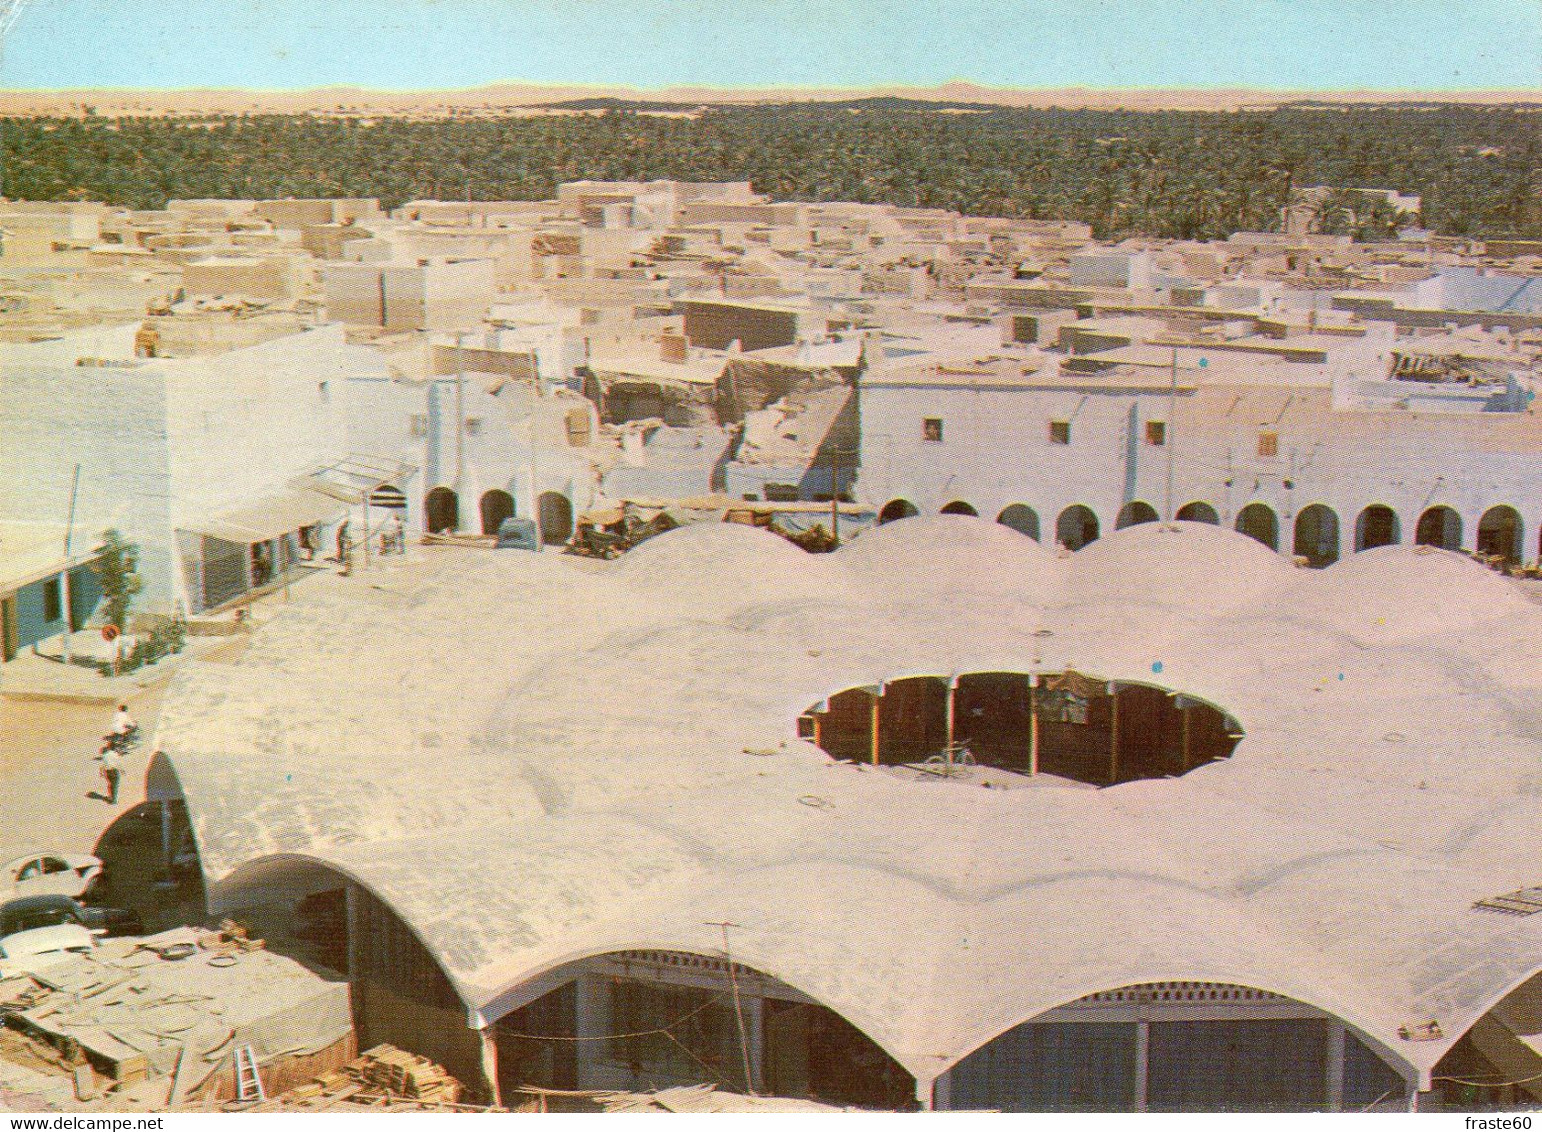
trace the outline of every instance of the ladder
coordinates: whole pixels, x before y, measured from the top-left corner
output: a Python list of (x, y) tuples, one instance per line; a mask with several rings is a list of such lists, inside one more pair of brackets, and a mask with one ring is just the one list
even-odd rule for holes
[(237, 1077), (238, 1100), (245, 1102), (255, 1102), (267, 1100), (265, 1090), (258, 1069), (254, 1050), (250, 1044), (243, 1044), (235, 1049), (235, 1061)]

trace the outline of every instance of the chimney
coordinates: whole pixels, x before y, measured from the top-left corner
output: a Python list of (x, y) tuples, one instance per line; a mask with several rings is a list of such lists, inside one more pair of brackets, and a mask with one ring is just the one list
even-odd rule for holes
[(685, 364), (688, 359), (688, 340), (684, 335), (670, 332), (666, 332), (660, 335), (660, 357), (662, 361), (679, 364)]

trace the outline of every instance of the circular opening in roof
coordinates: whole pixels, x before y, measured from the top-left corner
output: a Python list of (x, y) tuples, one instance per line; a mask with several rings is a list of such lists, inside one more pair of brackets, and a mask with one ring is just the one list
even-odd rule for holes
[(1105, 680), (1073, 671), (1049, 673), (987, 672), (947, 676), (914, 676), (838, 691), (799, 718), (799, 733), (836, 759), (887, 767), (917, 778), (941, 778), (1006, 789), (1026, 785), (1025, 778), (1046, 775), (1099, 787), (1144, 779), (1176, 777), (1207, 763), (1229, 757), (1244, 734), (1235, 720), (1223, 710), (1195, 697), (1152, 684)]

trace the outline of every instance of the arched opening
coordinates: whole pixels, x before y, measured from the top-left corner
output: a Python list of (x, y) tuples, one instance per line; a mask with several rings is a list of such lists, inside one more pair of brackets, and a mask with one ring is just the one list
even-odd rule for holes
[(1389, 506), (1374, 504), (1365, 508), (1358, 517), (1356, 523), (1356, 552), (1383, 546), (1399, 544), (1400, 540), (1400, 525), (1396, 514)]
[(1458, 512), (1448, 506), (1436, 506), (1425, 511), (1417, 521), (1415, 545), (1431, 546), (1453, 551), (1461, 550), (1462, 522)]
[(1260, 503), (1253, 503), (1244, 507), (1238, 514), (1235, 524), (1236, 530), (1258, 541), (1272, 550), (1278, 551), (1279, 528), (1277, 516), (1270, 506)]
[(1336, 513), (1330, 508), (1321, 504), (1313, 504), (1300, 511), (1295, 519), (1293, 550), (1295, 556), (1305, 560), (1307, 565), (1313, 568), (1323, 568), (1338, 560), (1340, 543), (1339, 521)]
[(496, 535), (503, 520), (513, 517), (515, 513), (515, 504), (512, 496), (506, 491), (496, 489), (483, 493), (480, 502), (482, 533), (488, 535)]
[(942, 514), (956, 515), (977, 516), (978, 512), (974, 506), (965, 501), (956, 500), (947, 504), (940, 509)]
[(997, 522), (1014, 530), (1036, 541), (1040, 539), (1040, 529), (1039, 518), (1035, 510), (1023, 504), (1012, 504), (1003, 509), (997, 517)]
[(543, 545), (565, 545), (571, 537), (573, 532), (572, 505), (566, 496), (557, 492), (545, 492), (540, 495), (538, 501), (538, 521)]
[(492, 1101), (491, 1084), (484, 1075), (483, 1049), (478, 1033), (466, 1026), (467, 1008), (440, 962), (402, 917), (371, 888), (326, 862), (299, 855), (279, 855), (248, 862), (211, 890), (212, 912), (248, 925), (254, 938), (263, 938), (268, 949), (346, 978), (345, 1017), (349, 1008), (359, 1050), (388, 1043), (441, 1064), (462, 1083), (472, 1104)]
[(1519, 562), (1522, 556), (1523, 536), (1522, 520), (1518, 512), (1510, 506), (1502, 505), (1491, 508), (1483, 514), (1478, 525), (1476, 547), (1478, 553), (1509, 563)]
[(1320, 1009), (1277, 994), (1233, 984), (1181, 981), (1142, 984), (1091, 995), (1047, 1012), (996, 1037), (954, 1065), (938, 1092), (945, 1108), (1015, 1112), (1208, 1112), (1395, 1111), (1406, 1108), (1407, 1085), (1398, 1070), (1352, 1028)]
[(507, 1100), (526, 1085), (549, 1089), (638, 1091), (711, 1083), (720, 1089), (886, 1110), (916, 1108), (914, 1076), (846, 1019), (791, 986), (746, 965), (699, 953), (649, 949), (613, 952), (572, 963), (536, 980), (531, 989), (539, 994), (497, 1020), (490, 1030), (496, 1044), (500, 1091)]
[(906, 499), (895, 499), (886, 504), (880, 511), (878, 521), (880, 525), (906, 518), (913, 517), (919, 514), (918, 509)]
[(1158, 515), (1155, 509), (1149, 504), (1143, 501), (1137, 500), (1128, 503), (1121, 509), (1116, 519), (1116, 530), (1140, 524), (1158, 521)]
[(1110, 682), (1072, 671), (1034, 675), (1011, 672), (968, 673), (957, 676), (915, 676), (840, 691), (800, 717), (799, 732), (834, 758), (893, 768), (907, 776), (937, 775), (1005, 787), (1024, 784), (1019, 776), (1047, 774), (1101, 787), (1141, 779), (1179, 776), (1201, 765), (1230, 756), (1243, 733), (1229, 713), (1194, 697), (1144, 683)]
[(1420, 1111), (1512, 1111), (1535, 1108), (1542, 1100), (1542, 1054), (1536, 1047), (1538, 1020), (1542, 1018), (1542, 976), (1531, 977), (1506, 995), (1465, 1032), (1436, 1065), (1431, 1074), (1432, 1093), (1421, 1098)]
[(91, 852), (103, 862), (103, 870), (91, 893), (94, 901), (129, 911), (143, 930), (137, 934), (150, 934), (207, 920), (207, 905), (197, 842), (179, 780), (169, 757), (158, 751), (151, 755), (145, 776), (145, 800), (119, 815), (99, 836)]
[(1058, 544), (1074, 552), (1098, 539), (1100, 531), (1099, 522), (1095, 513), (1084, 505), (1076, 504), (1065, 509), (1058, 518), (1056, 528), (1056, 539)]
[(425, 500), (425, 526), (427, 531), (431, 533), (453, 532), (459, 529), (458, 495), (455, 491), (447, 487), (437, 487), (429, 492)]
[(400, 488), (390, 484), (386, 484), (378, 487), (370, 493), (369, 502), (372, 508), (403, 510), (407, 509), (407, 498)]
[(1202, 501), (1193, 501), (1179, 508), (1175, 516), (1177, 520), (1219, 525), (1220, 520), (1217, 510), (1211, 505)]

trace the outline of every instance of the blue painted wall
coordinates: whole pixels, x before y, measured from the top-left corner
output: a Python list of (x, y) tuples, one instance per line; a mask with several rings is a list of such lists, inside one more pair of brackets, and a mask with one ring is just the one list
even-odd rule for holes
[[(61, 633), (65, 627), (62, 617), (49, 621), (45, 616), (46, 610), (45, 591), (49, 582), (46, 578), (17, 590), (15, 607), (17, 624), (16, 641), (18, 649), (24, 649)], [(98, 577), (87, 565), (75, 567), (70, 573), (71, 603), (74, 615), (74, 623), (78, 627), (94, 613), (103, 595)]]

